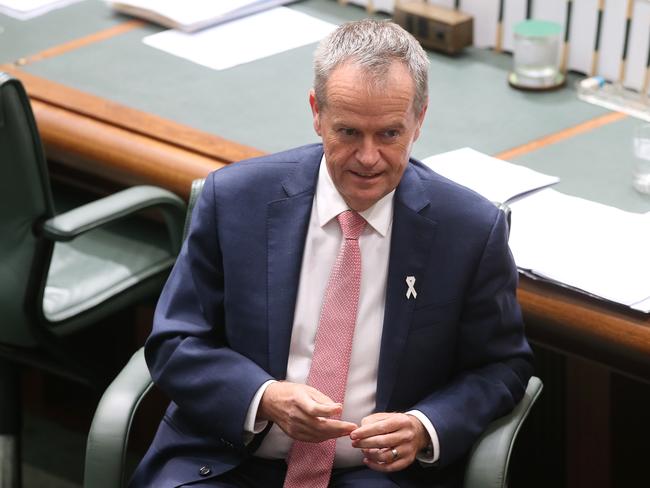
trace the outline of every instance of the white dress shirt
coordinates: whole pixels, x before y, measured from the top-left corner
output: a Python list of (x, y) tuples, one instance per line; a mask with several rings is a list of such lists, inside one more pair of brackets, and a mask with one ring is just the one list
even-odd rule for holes
[[(361, 214), (368, 224), (359, 238), (362, 266), (359, 304), (341, 419), (360, 425), (362, 419), (374, 412), (381, 340), (383, 325), (393, 211), (394, 190)], [(305, 384), (310, 370), (322, 302), (331, 271), (341, 246), (342, 233), (335, 216), (349, 208), (334, 186), (323, 157), (321, 165), (305, 243), (288, 360), (286, 381)], [(293, 441), (275, 424), (256, 451), (255, 456), (271, 459), (285, 459)], [(353, 448), (348, 435), (337, 439), (334, 467), (362, 466), (363, 455), (359, 448)], [(262, 395), (271, 381), (261, 386), (250, 405), (245, 426), (247, 432), (258, 433), (265, 428), (267, 422), (254, 422)], [(418, 411), (411, 411), (424, 425), (430, 435), (433, 447), (433, 457), (419, 458), (423, 462), (434, 463), (439, 456), (438, 440), (434, 429), (428, 418)]]

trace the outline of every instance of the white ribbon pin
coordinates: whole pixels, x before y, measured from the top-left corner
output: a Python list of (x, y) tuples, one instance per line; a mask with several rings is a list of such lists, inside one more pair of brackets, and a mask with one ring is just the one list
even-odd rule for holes
[(416, 279), (414, 276), (407, 276), (406, 279), (406, 284), (408, 285), (408, 289), (406, 293), (407, 300), (408, 299), (410, 299), (412, 295), (414, 297), (412, 298), (417, 298), (417, 293), (414, 287), (414, 286)]

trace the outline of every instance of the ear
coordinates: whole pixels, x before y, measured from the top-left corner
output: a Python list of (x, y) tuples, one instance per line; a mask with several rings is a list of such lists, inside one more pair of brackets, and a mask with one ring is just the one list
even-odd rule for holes
[(428, 98), (427, 98), (420, 113), (418, 114), (417, 119), (417, 128), (415, 134), (414, 141), (418, 139), (419, 137), (421, 128), (428, 108)]
[(313, 117), (313, 126), (316, 133), (321, 137), (321, 132), (319, 114), (319, 109), (317, 101), (316, 102), (315, 92), (312, 88), (309, 93), (309, 101)]

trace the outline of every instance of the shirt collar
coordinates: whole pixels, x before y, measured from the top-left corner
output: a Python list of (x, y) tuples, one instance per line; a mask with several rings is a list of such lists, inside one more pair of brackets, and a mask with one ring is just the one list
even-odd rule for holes
[[(320, 226), (323, 227), (330, 221), (343, 211), (349, 210), (349, 207), (336, 188), (327, 169), (325, 155), (323, 155), (320, 166), (318, 180), (316, 188), (316, 194), (315, 203)], [(393, 190), (360, 214), (373, 229), (383, 237), (387, 235), (393, 216), (393, 202), (395, 190)]]

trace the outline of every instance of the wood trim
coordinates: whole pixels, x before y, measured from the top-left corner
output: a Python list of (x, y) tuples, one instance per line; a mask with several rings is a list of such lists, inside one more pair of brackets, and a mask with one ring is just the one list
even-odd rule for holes
[(206, 176), (210, 171), (225, 166), (226, 162), (184, 149), (95, 119), (80, 117), (79, 115), (37, 100), (32, 100), (32, 105), (39, 129), (48, 157), (75, 169), (126, 185), (147, 183), (161, 186), (187, 198), (193, 179)]
[(539, 282), (522, 276), (518, 290), (518, 297), (524, 313), (528, 337), (533, 341), (567, 354), (584, 358), (607, 365), (617, 371), (650, 382), (650, 316), (632, 310), (626, 307), (597, 300), (584, 295), (549, 283)]
[(56, 56), (86, 46), (90, 44), (108, 39), (140, 27), (145, 24), (142, 20), (131, 20), (81, 38), (50, 48), (28, 57), (19, 59), (15, 64), (22, 66)]
[(175, 122), (113, 102), (25, 72), (11, 65), (0, 65), (0, 70), (7, 72), (22, 81), (32, 101), (38, 101), (88, 119), (92, 119), (153, 139), (226, 163), (229, 163), (265, 154), (260, 150), (219, 137)]
[(511, 160), (520, 156), (576, 136), (590, 131), (603, 126), (627, 118), (626, 114), (618, 112), (611, 112), (566, 129), (505, 151), (496, 154), (495, 157), (505, 160)]

